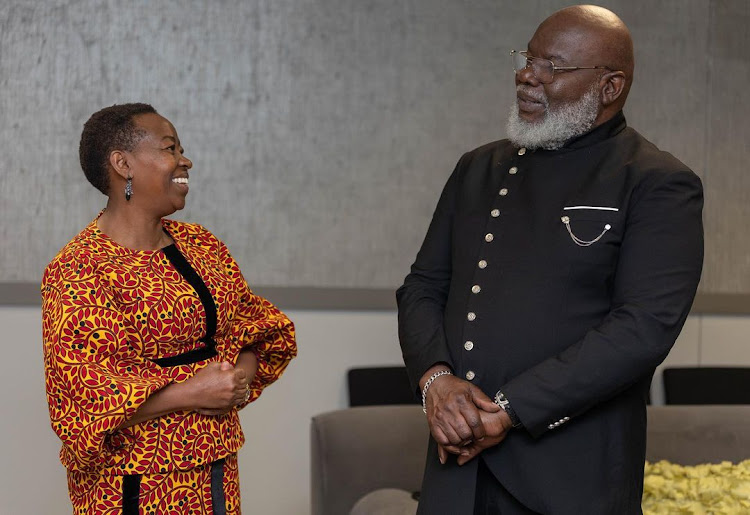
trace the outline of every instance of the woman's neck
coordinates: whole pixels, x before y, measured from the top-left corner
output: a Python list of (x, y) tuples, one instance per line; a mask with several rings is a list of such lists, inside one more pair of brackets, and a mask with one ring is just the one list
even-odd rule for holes
[(103, 233), (120, 245), (135, 250), (158, 250), (173, 243), (171, 237), (164, 231), (160, 217), (155, 217), (135, 209), (128, 209), (124, 206), (118, 206), (109, 201), (107, 207), (97, 221), (97, 225)]

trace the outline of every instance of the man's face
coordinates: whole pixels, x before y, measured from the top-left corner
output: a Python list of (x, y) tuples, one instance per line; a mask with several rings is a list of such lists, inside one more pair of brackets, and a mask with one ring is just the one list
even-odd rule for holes
[[(512, 107), (507, 127), (509, 139), (518, 146), (553, 150), (559, 148), (567, 141), (588, 131), (593, 127), (600, 110), (599, 70), (556, 71), (552, 83), (542, 84), (529, 67), (517, 72), (515, 79), (517, 94), (517, 103)], [(587, 49), (592, 46), (583, 33), (563, 28), (553, 21), (548, 20), (541, 25), (528, 45), (528, 51), (531, 56), (548, 59), (558, 66), (587, 66), (596, 64)]]
[[(602, 71), (584, 69), (568, 71), (555, 71), (553, 82), (545, 84), (540, 83), (529, 67), (515, 74), (517, 90), (518, 113), (520, 118), (526, 122), (533, 123), (543, 120), (548, 112), (555, 112), (562, 106), (578, 102), (592, 87), (592, 83), (598, 80)], [(596, 51), (592, 51), (592, 44), (585, 33), (561, 26), (561, 23), (553, 20), (547, 20), (538, 29), (529, 43), (527, 50), (531, 56), (548, 59), (557, 66), (591, 66), (597, 64)]]

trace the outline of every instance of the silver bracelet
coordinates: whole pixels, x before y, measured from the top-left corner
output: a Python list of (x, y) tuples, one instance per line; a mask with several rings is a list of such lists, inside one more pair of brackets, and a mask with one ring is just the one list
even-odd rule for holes
[(439, 377), (445, 375), (452, 375), (451, 370), (443, 369), (432, 374), (425, 383), (425, 384), (422, 390), (422, 405), (423, 411), (426, 415), (426, 395), (429, 388), (434, 381)]

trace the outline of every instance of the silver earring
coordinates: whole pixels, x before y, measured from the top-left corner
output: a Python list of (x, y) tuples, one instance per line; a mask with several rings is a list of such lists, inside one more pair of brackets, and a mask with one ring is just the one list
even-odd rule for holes
[(132, 184), (132, 178), (128, 176), (125, 188), (125, 194), (126, 202), (130, 200), (133, 193)]

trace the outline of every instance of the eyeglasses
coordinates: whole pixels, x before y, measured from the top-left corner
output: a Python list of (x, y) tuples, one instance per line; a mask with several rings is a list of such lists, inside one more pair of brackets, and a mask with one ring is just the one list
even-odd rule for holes
[(559, 70), (568, 71), (572, 71), (582, 69), (604, 69), (611, 70), (606, 66), (578, 66), (564, 67), (556, 66), (551, 60), (530, 56), (527, 51), (521, 51), (511, 50), (510, 54), (512, 59), (514, 72), (517, 73), (530, 66), (531, 70), (538, 81), (545, 84), (553, 82), (555, 72)]

